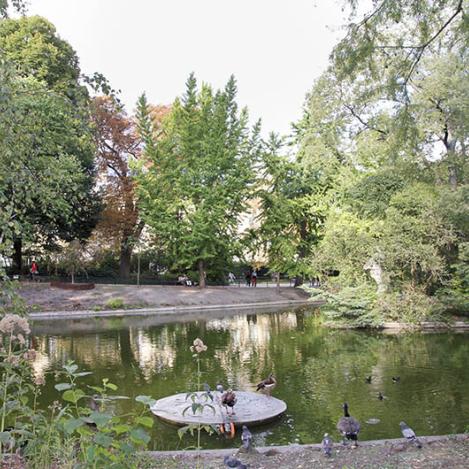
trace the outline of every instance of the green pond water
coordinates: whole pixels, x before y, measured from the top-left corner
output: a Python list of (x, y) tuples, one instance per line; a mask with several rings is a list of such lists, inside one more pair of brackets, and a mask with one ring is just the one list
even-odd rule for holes
[[(341, 414), (341, 403), (349, 402), (351, 414), (362, 422), (361, 440), (400, 437), (399, 422), (404, 419), (420, 435), (433, 435), (463, 432), (469, 425), (469, 333), (412, 333), (397, 335), (373, 332), (328, 330), (317, 325), (312, 310), (291, 310), (271, 313), (207, 313), (209, 320), (202, 315), (197, 320), (159, 324), (161, 318), (137, 317), (125, 319), (103, 319), (37, 322), (33, 329), (40, 352), (34, 365), (36, 374), (45, 374), (46, 382), (40, 405), (45, 407), (60, 396), (54, 388), (54, 372), (71, 358), (84, 370), (93, 371), (93, 375), (83, 379), (86, 384), (97, 384), (106, 376), (119, 387), (117, 394), (133, 397), (144, 394), (157, 398), (194, 389), (196, 365), (188, 348), (196, 337), (202, 338), (208, 347), (201, 360), (203, 379), (213, 387), (218, 380), (235, 390), (255, 390), (255, 384), (273, 371), (279, 381), (274, 395), (287, 403), (287, 413), (274, 423), (252, 429), (257, 445), (270, 445), (319, 442), (326, 431), (339, 440), (335, 426)], [(157, 421), (153, 430), (152, 449), (162, 450), (186, 448), (195, 442), (189, 437), (179, 440), (176, 428)], [(239, 447), (239, 439), (229, 440), (217, 435), (203, 437), (204, 448)], [(134, 400), (117, 401), (121, 411), (130, 410), (135, 404)], [(380, 419), (379, 424), (367, 424), (368, 419)], [(367, 375), (373, 376), (371, 385), (364, 382)], [(378, 391), (387, 397), (382, 401), (377, 399)], [(398, 375), (401, 381), (396, 385), (391, 378)], [(186, 321), (184, 315), (170, 320)]]

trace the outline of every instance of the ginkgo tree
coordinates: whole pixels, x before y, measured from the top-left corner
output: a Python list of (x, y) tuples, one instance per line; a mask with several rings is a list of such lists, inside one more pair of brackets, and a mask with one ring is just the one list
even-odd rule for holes
[(199, 90), (193, 73), (187, 81), (184, 96), (176, 100), (158, 135), (154, 131), (148, 106), (144, 97), (139, 100), (139, 128), (145, 144), (142, 160), (138, 168), (137, 185), (142, 216), (150, 228), (171, 255), (174, 269), (197, 270), (200, 287), (206, 286), (206, 276), (215, 271), (227, 271), (235, 254), (241, 255), (239, 224), (241, 215), (246, 209), (246, 202), (251, 196), (253, 178), (253, 167), (258, 158), (260, 146), (259, 123), (249, 132), (247, 109), (239, 110), (236, 101), (237, 88), (234, 77), (230, 78), (223, 90), (215, 91), (205, 83)]

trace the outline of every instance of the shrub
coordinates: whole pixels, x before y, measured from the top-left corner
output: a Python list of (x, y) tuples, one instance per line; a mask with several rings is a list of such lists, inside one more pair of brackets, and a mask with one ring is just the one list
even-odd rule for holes
[(365, 284), (355, 287), (347, 287), (335, 292), (318, 289), (306, 289), (311, 292), (315, 301), (326, 301), (325, 305), (321, 307), (321, 312), (326, 322), (330, 325), (334, 325), (348, 327), (378, 327), (382, 324), (382, 320), (380, 316), (374, 308), (376, 301), (376, 294), (373, 288)]
[(436, 298), (428, 296), (422, 289), (415, 288), (406, 284), (400, 293), (389, 293), (379, 297), (375, 305), (375, 309), (378, 314), (382, 316), (385, 321), (396, 321), (411, 324), (417, 324), (423, 321), (441, 319), (442, 305)]
[(121, 298), (111, 298), (106, 302), (105, 306), (110, 309), (120, 309), (124, 308), (125, 304), (123, 299)]

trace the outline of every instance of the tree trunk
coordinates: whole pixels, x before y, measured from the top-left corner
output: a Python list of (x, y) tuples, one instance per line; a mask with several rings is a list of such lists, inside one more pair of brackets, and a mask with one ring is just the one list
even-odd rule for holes
[(14, 243), (14, 252), (13, 257), (14, 273), (17, 274), (21, 274), (22, 270), (22, 239), (20, 238), (15, 238)]
[(201, 288), (205, 288), (206, 286), (204, 263), (205, 262), (201, 259), (199, 259), (198, 262), (199, 282), (199, 287)]
[(130, 266), (132, 251), (132, 247), (127, 243), (122, 242), (120, 252), (119, 270), (119, 274), (120, 278), (124, 279), (128, 279), (130, 275)]

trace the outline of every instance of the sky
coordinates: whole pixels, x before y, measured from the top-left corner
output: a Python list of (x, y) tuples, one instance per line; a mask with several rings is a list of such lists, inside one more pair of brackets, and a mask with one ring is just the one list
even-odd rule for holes
[(289, 133), (291, 123), (300, 118), (305, 96), (317, 77), (326, 69), (330, 52), (343, 33), (341, 28), (344, 18), (339, 0), (39, 0), (30, 0), (29, 14), (40, 14), (54, 23), (60, 36), (68, 41), (77, 52), (83, 73), (91, 74), (96, 71), (105, 74), (114, 88), (122, 91), (121, 98), (129, 112), (133, 112), (138, 95), (144, 91), (152, 104), (168, 104), (184, 92), (185, 81), (190, 73), (194, 71), (199, 81), (207, 82), (216, 88), (223, 87), (232, 73), (238, 81), (238, 103), (249, 108), (251, 120), (263, 119), (263, 134), (272, 131), (284, 134)]

